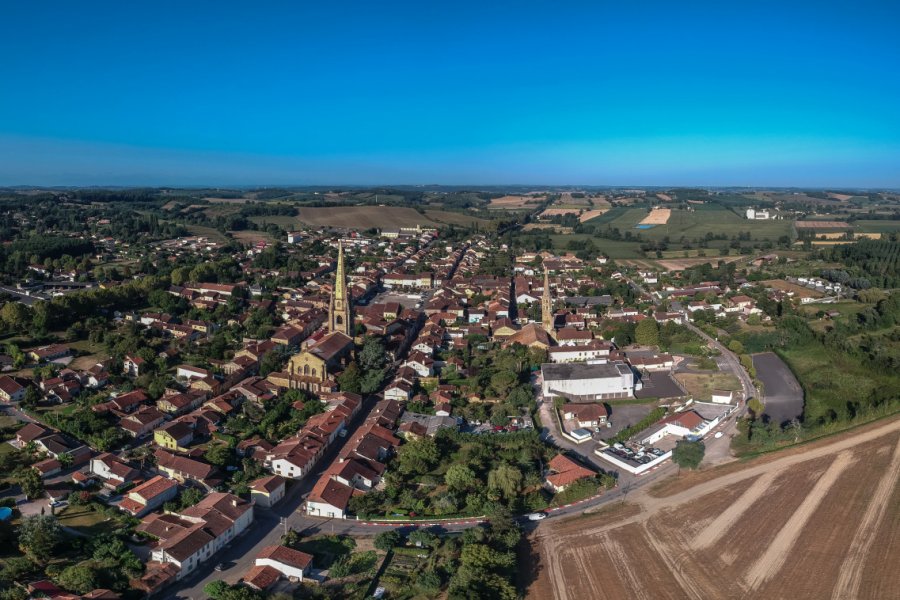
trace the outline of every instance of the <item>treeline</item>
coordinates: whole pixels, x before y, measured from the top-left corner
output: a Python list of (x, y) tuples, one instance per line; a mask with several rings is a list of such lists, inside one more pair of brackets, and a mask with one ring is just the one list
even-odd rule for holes
[(55, 297), (48, 301), (44, 301), (28, 306), (15, 302), (9, 302), (0, 309), (0, 320), (8, 329), (16, 331), (29, 331), (36, 335), (67, 328), (74, 323), (98, 316), (110, 316), (115, 310), (129, 310), (144, 307), (151, 291), (168, 288), (169, 283), (168, 279), (154, 276), (147, 276), (110, 288), (97, 288)]
[(890, 240), (862, 240), (852, 244), (834, 246), (820, 251), (818, 257), (827, 262), (838, 262), (848, 267), (851, 272), (847, 276), (857, 275), (868, 279), (872, 286), (883, 288), (891, 288), (900, 287), (900, 243), (894, 234)]
[(5, 252), (9, 255), (15, 252), (20, 252), (29, 257), (35, 256), (40, 260), (47, 258), (55, 259), (67, 255), (76, 257), (94, 252), (94, 245), (90, 240), (84, 239), (61, 237), (33, 236), (28, 238), (15, 241), (6, 248)]

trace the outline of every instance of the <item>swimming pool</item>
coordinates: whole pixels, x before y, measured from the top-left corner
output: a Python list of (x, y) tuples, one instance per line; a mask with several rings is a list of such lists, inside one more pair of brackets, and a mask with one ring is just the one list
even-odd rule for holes
[(4, 521), (9, 519), (12, 515), (12, 509), (8, 507), (0, 507), (0, 521)]
[(639, 224), (634, 227), (637, 229), (649, 229), (655, 226), (655, 224)]

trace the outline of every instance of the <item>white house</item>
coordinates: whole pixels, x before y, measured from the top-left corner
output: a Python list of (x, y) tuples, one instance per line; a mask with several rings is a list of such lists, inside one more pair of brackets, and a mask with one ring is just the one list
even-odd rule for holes
[(298, 582), (303, 580), (304, 574), (308, 572), (313, 560), (313, 556), (303, 552), (284, 546), (278, 545), (274, 546), (268, 546), (263, 549), (257, 557), (255, 561), (255, 566), (269, 566), (275, 569), (286, 577), (296, 579)]
[(707, 433), (718, 423), (718, 419), (711, 421), (706, 420), (693, 410), (686, 410), (666, 417), (641, 434), (640, 444), (651, 445), (668, 435), (683, 437), (691, 436), (701, 437)]
[(273, 475), (255, 480), (250, 486), (251, 499), (256, 505), (270, 508), (276, 504), (284, 497), (286, 488), (286, 479), (278, 475)]
[(25, 387), (21, 385), (11, 377), (4, 375), (0, 377), (0, 399), (8, 403), (19, 402), (24, 398), (25, 392)]
[(715, 403), (730, 404), (733, 398), (733, 391), (717, 390), (713, 390), (711, 393), (711, 401)]
[(152, 560), (163, 563), (173, 563), (179, 568), (178, 579), (187, 576), (249, 527), (254, 517), (252, 503), (228, 493), (215, 492), (210, 494), (198, 503), (179, 514), (149, 515), (137, 529), (160, 539), (159, 543), (151, 554)]

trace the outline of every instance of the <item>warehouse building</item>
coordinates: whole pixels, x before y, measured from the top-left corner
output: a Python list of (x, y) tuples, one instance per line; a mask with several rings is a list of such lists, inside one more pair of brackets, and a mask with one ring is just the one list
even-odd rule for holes
[(640, 390), (640, 385), (629, 365), (621, 361), (616, 361), (605, 364), (571, 363), (555, 364), (543, 364), (541, 368), (543, 381), (541, 390), (545, 398), (557, 396), (565, 398), (571, 402), (594, 402), (598, 400), (633, 397), (636, 386)]

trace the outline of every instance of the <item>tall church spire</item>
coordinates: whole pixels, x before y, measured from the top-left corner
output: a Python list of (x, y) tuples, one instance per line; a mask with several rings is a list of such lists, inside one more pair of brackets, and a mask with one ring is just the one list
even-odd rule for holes
[(347, 291), (346, 277), (345, 272), (343, 247), (339, 240), (339, 247), (335, 280), (329, 308), (329, 332), (340, 332), (352, 337), (353, 331), (353, 323), (350, 310), (351, 300)]
[(541, 306), (542, 325), (544, 330), (550, 335), (554, 335), (554, 325), (555, 317), (553, 311), (552, 301), (550, 293), (549, 274), (547, 268), (544, 266), (544, 279)]

